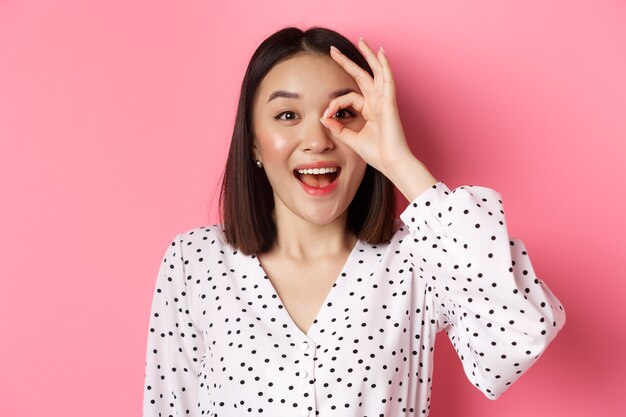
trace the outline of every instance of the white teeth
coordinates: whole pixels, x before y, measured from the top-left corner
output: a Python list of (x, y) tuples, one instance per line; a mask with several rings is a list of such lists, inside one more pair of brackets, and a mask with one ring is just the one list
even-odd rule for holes
[(301, 169), (296, 171), (300, 174), (311, 174), (315, 175), (332, 173), (337, 172), (338, 167), (328, 167), (326, 168), (319, 168), (305, 169)]

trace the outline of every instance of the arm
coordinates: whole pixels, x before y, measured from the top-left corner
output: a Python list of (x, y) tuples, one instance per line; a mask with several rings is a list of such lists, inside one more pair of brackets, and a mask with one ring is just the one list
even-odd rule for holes
[[(404, 240), (403, 245), (412, 256), (416, 279), (424, 279), (436, 313), (438, 330), (445, 328), (461, 359), (468, 378), (490, 398), (495, 399), (536, 360), (563, 325), (565, 318), (561, 305), (551, 292), (535, 275), (522, 241), (509, 239), (500, 194), (484, 187), (460, 187), (451, 192), (445, 185), (435, 179), (409, 149), (398, 114), (395, 97), (395, 87), (389, 64), (382, 48), (375, 55), (361, 38), (359, 47), (374, 73), (374, 77), (334, 49), (330, 54), (357, 82), (362, 94), (350, 93), (332, 100), (321, 121), (337, 139), (347, 144), (368, 163), (389, 178), (411, 203), (401, 217), (409, 228), (411, 237)], [(328, 116), (345, 107), (351, 107), (363, 114), (366, 124), (356, 133)]]
[(197, 390), (200, 361), (204, 353), (202, 334), (195, 326), (189, 310), (182, 251), (178, 234), (166, 251), (158, 273), (151, 311), (147, 348), (144, 393), (143, 413), (145, 417), (176, 415), (198, 416)]
[(451, 191), (442, 183), (437, 183), (414, 200), (401, 216), (411, 233), (403, 243), (412, 255), (416, 279), (423, 279), (430, 292), (437, 319), (437, 330), (445, 329), (461, 360), (468, 379), (489, 398), (496, 399), (537, 360), (565, 323), (565, 313), (559, 301), (536, 275), (522, 241), (509, 238), (500, 194), (485, 187), (464, 186)]

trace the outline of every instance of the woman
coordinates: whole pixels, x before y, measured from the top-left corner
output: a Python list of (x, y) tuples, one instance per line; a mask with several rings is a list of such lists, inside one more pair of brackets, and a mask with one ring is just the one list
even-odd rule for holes
[[(144, 410), (146, 416), (168, 415), (373, 416), (428, 415), (435, 334), (445, 329), (460, 357), (468, 379), (488, 397), (495, 399), (539, 357), (566, 320), (560, 302), (535, 275), (522, 242), (508, 237), (500, 194), (487, 188), (470, 186), (449, 190), (409, 150), (397, 111), (393, 76), (383, 48), (374, 53), (361, 38), (357, 49), (346, 38), (330, 30), (286, 28), (268, 37), (255, 52), (245, 75), (222, 190), (223, 225), (196, 228), (177, 235), (165, 253), (154, 295), (148, 345)], [(393, 185), (411, 202), (401, 215), (401, 222), (394, 220)]]

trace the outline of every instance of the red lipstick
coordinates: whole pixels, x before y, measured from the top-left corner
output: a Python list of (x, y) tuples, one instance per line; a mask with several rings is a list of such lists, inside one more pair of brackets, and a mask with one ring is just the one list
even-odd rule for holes
[[(330, 193), (338, 187), (338, 181), (341, 171), (338, 163), (330, 161), (317, 161), (315, 162), (307, 163), (298, 165), (294, 170), (294, 175), (306, 193), (315, 196), (322, 196)], [(297, 171), (306, 170), (322, 169), (323, 168), (335, 168), (335, 170), (331, 172), (321, 174), (317, 173), (301, 173)], [(324, 180), (323, 182), (328, 184), (322, 186), (312, 185), (314, 184), (319, 184), (320, 180), (311, 180), (311, 178), (307, 178), (306, 183), (303, 179), (303, 175), (321, 175)]]

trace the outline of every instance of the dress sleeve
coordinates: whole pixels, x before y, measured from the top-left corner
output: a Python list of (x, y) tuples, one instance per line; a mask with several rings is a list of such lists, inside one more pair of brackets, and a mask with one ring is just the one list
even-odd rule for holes
[(144, 417), (170, 416), (198, 416), (198, 375), (201, 359), (204, 353), (202, 335), (195, 325), (189, 309), (180, 235), (177, 235), (166, 251), (159, 269), (151, 309), (146, 358), (143, 410)]
[(452, 191), (440, 181), (416, 198), (400, 216), (409, 229), (409, 234), (402, 243), (411, 256), (416, 279), (424, 279), (425, 290), (435, 311), (437, 331), (445, 329), (461, 361), (467, 378), (490, 399), (496, 399), (538, 359), (565, 322), (565, 313), (559, 301), (535, 273), (522, 240), (509, 238), (500, 194), (488, 188), (473, 186), (461, 186)]

